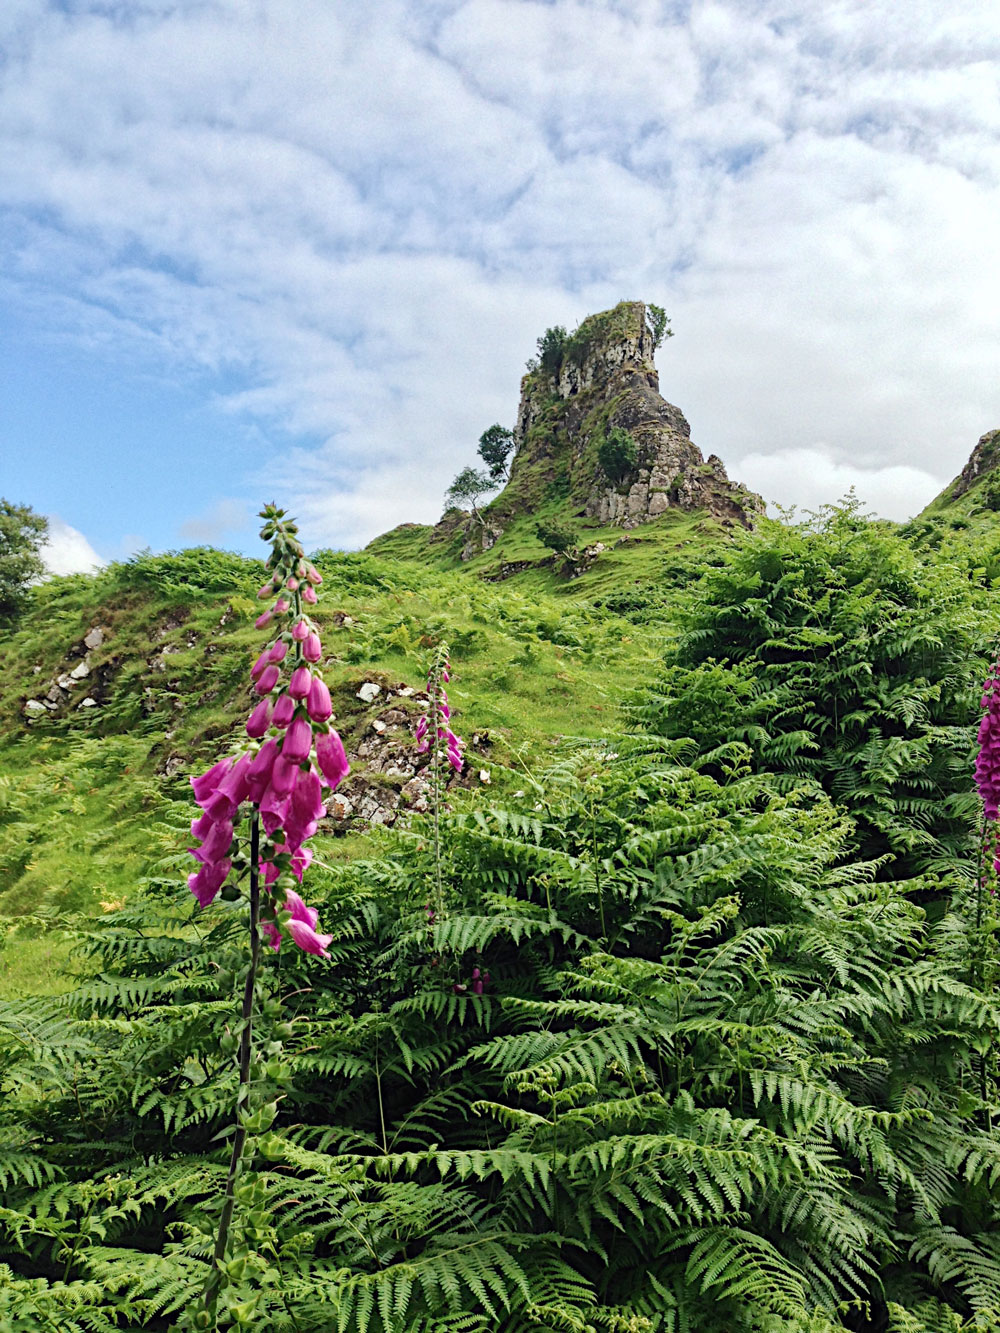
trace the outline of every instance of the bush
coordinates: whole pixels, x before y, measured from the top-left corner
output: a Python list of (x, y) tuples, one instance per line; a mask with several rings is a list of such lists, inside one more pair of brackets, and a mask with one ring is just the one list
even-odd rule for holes
[(636, 466), (638, 455), (636, 443), (630, 433), (622, 427), (616, 427), (608, 432), (598, 451), (598, 462), (611, 480), (617, 483), (623, 480)]
[(557, 520), (550, 521), (542, 520), (536, 526), (536, 534), (543, 545), (561, 555), (565, 554), (575, 548), (578, 538), (576, 530), (566, 523), (562, 523)]

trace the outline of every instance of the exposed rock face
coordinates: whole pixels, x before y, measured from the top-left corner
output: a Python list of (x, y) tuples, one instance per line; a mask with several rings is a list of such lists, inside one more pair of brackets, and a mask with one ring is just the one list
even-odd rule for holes
[(996, 469), (1000, 463), (1000, 429), (985, 433), (979, 440), (972, 452), (968, 461), (959, 476), (952, 485), (949, 498), (956, 499), (966, 492), (987, 473)]
[[(670, 508), (704, 509), (725, 523), (750, 526), (764, 508), (760, 497), (728, 479), (723, 462), (713, 455), (707, 461), (690, 438), (690, 429), (681, 411), (661, 398), (654, 360), (654, 345), (643, 302), (623, 302), (612, 310), (588, 318), (567, 342), (556, 364), (537, 368), (523, 378), (515, 435), (517, 446), (508, 487), (490, 512), (502, 514), (533, 508), (562, 487), (578, 505), (580, 515), (629, 529), (652, 519)], [(616, 427), (628, 432), (635, 446), (635, 462), (619, 477), (611, 477), (598, 459), (602, 443)]]

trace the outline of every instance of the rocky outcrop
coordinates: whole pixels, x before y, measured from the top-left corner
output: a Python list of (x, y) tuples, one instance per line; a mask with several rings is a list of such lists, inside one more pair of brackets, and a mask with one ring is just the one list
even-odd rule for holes
[(988, 473), (995, 470), (1000, 462), (1000, 429), (988, 432), (981, 436), (964, 468), (950, 488), (949, 499), (957, 499), (968, 491)]
[[(515, 433), (517, 446), (508, 487), (489, 513), (502, 523), (504, 514), (533, 509), (561, 491), (569, 494), (579, 516), (629, 529), (653, 519), (670, 509), (703, 510), (725, 523), (750, 526), (765, 507), (760, 497), (728, 479), (724, 465), (714, 454), (707, 461), (690, 437), (690, 428), (681, 411), (661, 396), (654, 358), (654, 341), (644, 303), (624, 302), (612, 310), (590, 317), (548, 357), (548, 362), (531, 369), (523, 379)], [(630, 455), (612, 476), (602, 460), (602, 445), (615, 433), (620, 440), (624, 431)]]

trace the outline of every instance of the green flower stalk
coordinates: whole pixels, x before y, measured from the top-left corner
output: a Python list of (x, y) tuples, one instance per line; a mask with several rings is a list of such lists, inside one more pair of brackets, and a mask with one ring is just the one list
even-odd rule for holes
[[(195, 1328), (216, 1329), (220, 1296), (231, 1275), (229, 1240), (247, 1138), (270, 1129), (277, 1112), (277, 1100), (253, 1104), (253, 1027), (262, 934), (276, 951), (285, 935), (302, 951), (325, 957), (333, 936), (319, 932), (317, 911), (306, 904), (296, 891), (313, 856), (307, 844), (324, 812), (324, 789), (336, 787), (349, 770), (343, 745), (333, 726), (330, 693), (317, 667), (322, 655), (319, 633), (306, 608), (315, 604), (322, 577), (305, 555), (294, 524), (273, 504), (263, 509), (261, 537), (273, 546), (267, 565), (271, 575), (257, 595), (274, 602), (255, 621), (259, 630), (272, 625), (277, 632), (260, 654), (250, 673), (258, 700), (246, 722), (247, 746), (190, 781), (202, 813), (190, 828), (199, 845), (190, 850), (200, 865), (187, 881), (201, 908), (207, 907), (221, 891), (226, 898), (239, 896), (239, 883), (232, 880), (233, 870), (248, 870), (250, 956), (241, 1009), (238, 1052), (239, 1084), (237, 1119), (219, 1227), (201, 1309), (194, 1316)], [(235, 830), (245, 808), (249, 808), (249, 847), (239, 853)]]

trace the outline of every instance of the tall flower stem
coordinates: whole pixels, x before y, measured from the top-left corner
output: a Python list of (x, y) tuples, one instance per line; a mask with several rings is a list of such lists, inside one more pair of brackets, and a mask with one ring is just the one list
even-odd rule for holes
[[(260, 833), (258, 808), (254, 805), (251, 816), (250, 852), (250, 923), (250, 962), (245, 983), (241, 1013), (242, 1023), (239, 1058), (239, 1083), (238, 1104), (246, 1113), (248, 1106), (252, 1059), (253, 1015), (260, 947), (260, 894), (259, 887), (260, 865)], [(205, 1287), (204, 1306), (210, 1312), (214, 1312), (222, 1277), (222, 1265), (225, 1259), (235, 1203), (235, 1191), (247, 1136), (247, 1129), (238, 1116), (234, 1135), (223, 1205), (213, 1256), (213, 1268)]]

